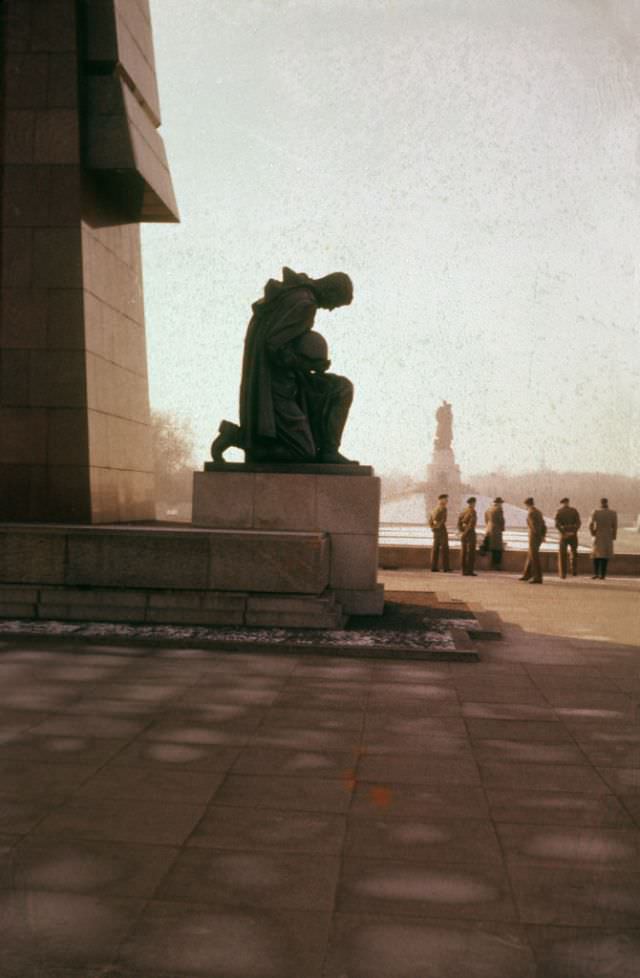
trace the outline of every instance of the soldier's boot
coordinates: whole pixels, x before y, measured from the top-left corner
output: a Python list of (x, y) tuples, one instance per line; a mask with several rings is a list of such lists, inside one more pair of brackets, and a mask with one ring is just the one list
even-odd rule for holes
[(211, 456), (214, 462), (219, 463), (225, 463), (224, 452), (231, 447), (237, 447), (244, 450), (244, 439), (242, 429), (237, 424), (224, 420), (220, 424), (217, 437), (214, 440), (211, 446)]

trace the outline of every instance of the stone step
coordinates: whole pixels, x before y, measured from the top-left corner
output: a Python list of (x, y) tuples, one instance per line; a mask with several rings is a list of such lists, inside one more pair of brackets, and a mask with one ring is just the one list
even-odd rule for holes
[(333, 592), (327, 592), (323, 595), (314, 597), (293, 595), (286, 596), (264, 595), (248, 595), (245, 622), (249, 626), (265, 626), (295, 628), (299, 627), (336, 629), (343, 626), (347, 618)]
[(503, 638), (503, 626), (501, 618), (497, 612), (488, 610), (478, 610), (476, 616), (479, 624), (477, 628), (473, 628), (469, 629), (469, 634), (472, 639), (481, 640), (494, 640)]
[(240, 592), (138, 588), (93, 588), (17, 585), (0, 585), (0, 618), (31, 619), (43, 621), (108, 622), (143, 624), (170, 624), (332, 629), (344, 627), (346, 616), (334, 592), (327, 590), (318, 595), (280, 594), (255, 594)]

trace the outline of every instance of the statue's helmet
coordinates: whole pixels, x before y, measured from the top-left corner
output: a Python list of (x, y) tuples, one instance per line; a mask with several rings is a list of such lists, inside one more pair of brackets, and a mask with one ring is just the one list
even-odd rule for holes
[(349, 305), (353, 298), (353, 284), (349, 276), (341, 272), (335, 272), (321, 278), (313, 280), (312, 285), (313, 290), (316, 294), (319, 306), (330, 309), (338, 306)]
[(328, 346), (324, 336), (312, 330), (303, 334), (295, 343), (295, 349), (298, 354), (312, 360), (328, 360)]

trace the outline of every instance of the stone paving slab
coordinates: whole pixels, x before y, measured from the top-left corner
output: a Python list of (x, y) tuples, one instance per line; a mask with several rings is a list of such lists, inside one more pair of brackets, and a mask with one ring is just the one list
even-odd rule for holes
[(487, 788), (486, 793), (491, 817), (496, 825), (503, 822), (514, 825), (521, 823), (540, 826), (570, 826), (575, 833), (580, 826), (609, 827), (631, 827), (632, 819), (621, 799), (610, 794), (598, 795), (564, 791), (552, 791)]
[(210, 978), (299, 978), (321, 978), (323, 961), (331, 918), (330, 912), (275, 911), (267, 909), (226, 907), (223, 911), (200, 903), (157, 901), (149, 902), (119, 952), (118, 961), (124, 973), (147, 978), (173, 978), (177, 976), (206, 976)]
[(10, 856), (0, 863), (0, 889), (15, 889), (19, 891), (40, 891), (83, 894), (108, 897), (151, 898), (179, 854), (179, 848), (144, 844), (133, 845), (120, 843), (79, 840), (66, 842), (52, 841), (23, 841), (12, 848)]
[(230, 907), (245, 908), (249, 907), (279, 910), (332, 911), (335, 890), (340, 871), (340, 857), (324, 854), (321, 860), (313, 853), (246, 850), (248, 851), (191, 848), (181, 852), (155, 895), (160, 900), (203, 903), (221, 910)]
[(2, 940), (0, 944), (0, 973), (5, 978), (33, 978), (40, 975), (65, 975), (75, 968), (81, 974), (91, 974), (113, 959), (121, 942), (131, 927), (131, 923), (144, 907), (144, 901), (64, 892), (16, 889), (0, 891), (0, 919), (2, 923)]
[(640, 793), (632, 794), (627, 794), (623, 792), (620, 796), (620, 801), (638, 826), (640, 826)]
[(498, 838), (493, 823), (488, 819), (475, 819), (471, 822), (464, 819), (437, 819), (429, 820), (423, 817), (404, 818), (382, 817), (358, 817), (354, 816), (349, 819), (344, 853), (350, 857), (374, 857), (382, 853), (386, 858), (437, 865), (489, 863), (498, 864), (502, 861)]
[(253, 850), (277, 850), (285, 852), (300, 852), (335, 855), (342, 851), (346, 829), (346, 816), (334, 813), (291, 811), (280, 809), (244, 809), (216, 804), (210, 806), (187, 841), (187, 845), (207, 848)]
[(440, 978), (451, 975), (472, 978), (535, 978), (536, 972), (533, 953), (524, 929), (517, 926), (481, 922), (386, 915), (336, 913), (334, 918), (324, 978), (409, 978)]
[(88, 801), (69, 802), (60, 806), (40, 822), (30, 837), (37, 840), (69, 840), (83, 839), (87, 840), (158, 845), (182, 845), (206, 810), (205, 803), (187, 805), (163, 800), (161, 814), (159, 818), (159, 800), (150, 801), (114, 800), (110, 798), (97, 805)]
[(442, 866), (385, 859), (367, 859), (348, 857), (344, 859), (336, 907), (338, 912), (384, 912), (402, 915), (415, 915), (509, 922), (517, 919), (506, 872), (500, 865), (482, 865), (474, 862), (466, 865)]
[(536, 978), (603, 978), (606, 974), (620, 978), (636, 978), (640, 956), (640, 930), (632, 928), (616, 929), (595, 929), (587, 927), (548, 927), (527, 927), (527, 937), (533, 949), (537, 963)]
[[(529, 630), (531, 589), (515, 590), (507, 579), (494, 583), (503, 606), (512, 601), (503, 638), (483, 641), (480, 662), (433, 662), (211, 649), (0, 640), (0, 975), (13, 978), (391, 978), (636, 978), (640, 959), (640, 652), (634, 638), (624, 643), (619, 619), (608, 634), (600, 617), (597, 640)], [(450, 589), (466, 599), (479, 579), (460, 578)], [(629, 583), (628, 602), (639, 597)]]
[(258, 746), (249, 746), (242, 749), (234, 765), (234, 772), (245, 775), (259, 775), (299, 777), (307, 777), (311, 775), (332, 778), (348, 778), (353, 776), (358, 754), (358, 747), (350, 751), (284, 749)]
[(640, 925), (640, 874), (625, 870), (602, 872), (592, 868), (548, 866), (536, 872), (529, 867), (514, 866), (509, 873), (521, 921), (532, 924), (591, 927), (598, 928), (622, 926), (637, 929)]

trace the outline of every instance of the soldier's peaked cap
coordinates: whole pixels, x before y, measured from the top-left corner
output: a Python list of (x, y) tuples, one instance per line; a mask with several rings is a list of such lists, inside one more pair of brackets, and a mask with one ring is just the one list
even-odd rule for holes
[(534, 505), (534, 501), (533, 497), (528, 497), (524, 500), (524, 504), (533, 506)]
[(561, 504), (570, 502), (569, 501), (569, 497), (565, 497), (560, 500), (560, 502)]
[(477, 502), (476, 501), (476, 497), (472, 496), (467, 499), (467, 503)]
[(501, 504), (505, 501), (500, 497), (495, 497), (494, 502), (494, 504)]

